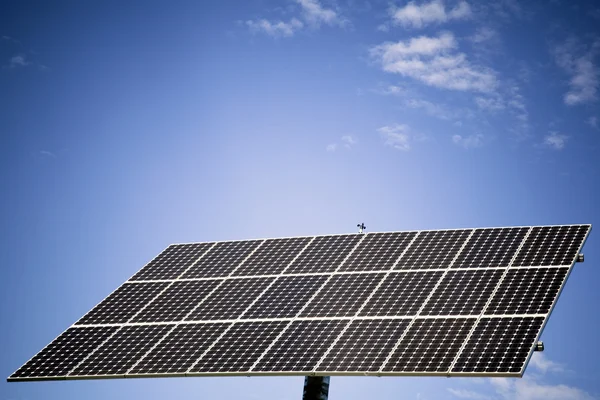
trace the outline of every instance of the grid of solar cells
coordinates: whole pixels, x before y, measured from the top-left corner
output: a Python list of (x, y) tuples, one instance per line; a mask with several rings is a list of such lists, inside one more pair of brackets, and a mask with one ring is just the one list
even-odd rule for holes
[(382, 370), (388, 372), (435, 372), (442, 373), (447, 372), (476, 320), (472, 318), (447, 319), (415, 319)]
[(204, 280), (202, 281), (176, 281), (130, 321), (133, 322), (163, 322), (180, 321), (200, 303), (222, 280)]
[(218, 372), (241, 371), (249, 371), (252, 366), (289, 323), (289, 321), (276, 321), (274, 322), (247, 322), (235, 323), (214, 345), (198, 362), (192, 369), (191, 372)]
[(195, 243), (191, 244), (183, 244), (171, 245), (132, 277), (131, 280), (164, 280), (175, 279), (180, 275), (211, 247), (214, 243)]
[(345, 320), (301, 320), (292, 322), (290, 326), (279, 338), (254, 367), (252, 371), (271, 371), (302, 372), (311, 371), (316, 368), (317, 364), (349, 321)]
[(235, 271), (234, 275), (241, 275), (245, 276), (252, 275), (275, 275), (281, 273), (290, 262), (301, 252), (311, 239), (311, 237), (302, 237), (300, 238), (294, 238), (272, 239), (266, 240), (263, 245), (259, 248)]
[(529, 228), (520, 227), (518, 228), (505, 228), (475, 229), (469, 241), (452, 266), (462, 268), (501, 267), (507, 267), (518, 249)]
[(64, 376), (79, 363), (100, 344), (113, 334), (119, 328), (110, 326), (108, 327), (98, 327), (70, 328), (53, 341), (24, 365), (12, 374), (10, 378), (19, 378), (42, 377)]
[(388, 275), (359, 314), (361, 316), (400, 316), (415, 315), (442, 276), (443, 272), (439, 271), (424, 271), (420, 272), (393, 272)]
[(567, 266), (563, 268), (540, 268), (510, 269), (507, 273), (487, 308), (485, 314), (489, 315), (494, 314), (541, 314), (548, 313), (560, 289), (569, 269)]
[(353, 235), (337, 235), (316, 237), (310, 244), (290, 266), (285, 273), (334, 272), (340, 264), (351, 252), (363, 235)]
[(170, 284), (167, 282), (150, 282), (146, 283), (125, 283), (85, 315), (76, 323), (77, 325), (94, 324), (123, 323), (128, 321), (145, 306), (165, 288)]
[(370, 319), (366, 320), (353, 320), (346, 330), (340, 337), (327, 355), (317, 367), (317, 371), (365, 371), (370, 372), (379, 370), (410, 322), (410, 319)]
[[(404, 232), (179, 245), (171, 246), (13, 374), (8, 380), (135, 376), (140, 374), (241, 373), (253, 374), (327, 372), (336, 373), (447, 374), (487, 374), (520, 375), (532, 349), (591, 225), (520, 228), (499, 228), (468, 230)], [(354, 316), (367, 319), (330, 319)], [(162, 282), (139, 282), (159, 278)], [(481, 318), (465, 317), (484, 314)]]
[(228, 279), (205, 299), (186, 319), (188, 321), (234, 319), (239, 317), (246, 309), (273, 280), (275, 278), (243, 278), (239, 279)]
[(516, 257), (512, 265), (515, 266), (552, 266), (571, 265), (577, 255), (577, 253), (590, 228), (590, 225), (573, 225), (570, 226), (534, 227)]
[(174, 327), (170, 325), (140, 325), (136, 326), (125, 326), (93, 352), (78, 366), (68, 375), (81, 376), (110, 375), (125, 374), (140, 358), (170, 330)]
[(277, 278), (274, 284), (266, 290), (252, 307), (244, 313), (242, 319), (269, 318), (280, 318), (295, 317), (308, 301), (319, 289), (327, 279), (328, 277), (324, 275), (309, 275), (305, 276), (286, 276)]
[(496, 287), (504, 271), (499, 269), (491, 270), (463, 270), (449, 271), (444, 277), (420, 313), (420, 315), (477, 315), (481, 313), (490, 296)]
[(202, 324), (185, 324), (179, 325), (171, 332), (139, 362), (131, 371), (132, 374), (185, 373), (196, 361), (230, 325), (229, 323), (204, 323)]
[(472, 373), (519, 373), (522, 369), (534, 342), (544, 321), (544, 317), (509, 318), (482, 318), (478, 323), (453, 367), (451, 372)]
[(365, 301), (385, 275), (384, 273), (356, 274), (335, 275), (328, 281), (302, 312), (300, 316), (307, 317), (334, 317), (353, 316), (364, 303)]
[(186, 271), (182, 278), (196, 278), (219, 277), (225, 277), (231, 274), (249, 254), (257, 248), (263, 242), (259, 240), (251, 240), (249, 241), (242, 241), (220, 242), (215, 245), (207, 254), (195, 263), (190, 269)]
[(360, 243), (350, 258), (349, 257), (338, 271), (358, 271), (381, 270), (388, 270), (392, 268), (395, 262), (410, 243), (416, 234), (416, 232), (394, 232), (392, 233), (370, 233), (366, 235), (364, 240)]
[(406, 253), (402, 256), (395, 268), (396, 269), (422, 269), (447, 268), (450, 264), (468, 237), (472, 230), (426, 231), (420, 232)]

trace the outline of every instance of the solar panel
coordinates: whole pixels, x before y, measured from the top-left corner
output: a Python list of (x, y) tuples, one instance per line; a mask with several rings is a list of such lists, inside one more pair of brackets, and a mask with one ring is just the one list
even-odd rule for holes
[(240, 375), (432, 375), (455, 376), (521, 376), (592, 226), (588, 225), (566, 225), (375, 233), (171, 245), (11, 375), (8, 381), (167, 376)]

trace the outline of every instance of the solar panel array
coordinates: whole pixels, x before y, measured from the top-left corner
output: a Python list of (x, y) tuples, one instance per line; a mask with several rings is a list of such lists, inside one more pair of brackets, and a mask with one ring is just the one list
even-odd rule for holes
[(9, 377), (9, 380), (28, 380), (211, 375), (384, 375), (521, 376), (551, 311), (592, 226), (588, 225), (494, 228), (378, 233), (171, 245)]

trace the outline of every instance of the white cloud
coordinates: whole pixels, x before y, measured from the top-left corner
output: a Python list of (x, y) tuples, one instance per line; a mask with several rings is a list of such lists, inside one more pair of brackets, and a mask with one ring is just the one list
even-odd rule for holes
[(493, 397), (473, 391), (464, 389), (458, 389), (448, 388), (447, 390), (456, 397), (458, 398), (472, 400), (491, 400), (494, 398)]
[(271, 22), (265, 19), (255, 20), (250, 20), (246, 21), (246, 24), (252, 32), (259, 32), (261, 31), (273, 37), (291, 37), (299, 30), (303, 28), (304, 24), (296, 18), (292, 18), (289, 22), (277, 21), (279, 22)]
[(318, 26), (322, 23), (330, 25), (343, 22), (335, 11), (331, 9), (327, 9), (322, 7), (318, 0), (296, 0), (302, 8), (305, 20), (310, 23)]
[(596, 129), (598, 129), (599, 128), (598, 123), (598, 118), (594, 116), (591, 117), (586, 120), (586, 122), (587, 124)]
[(569, 137), (565, 135), (561, 134), (557, 132), (552, 132), (544, 138), (543, 144), (546, 146), (551, 148), (555, 150), (561, 150), (564, 148)]
[(438, 24), (452, 20), (457, 20), (469, 18), (472, 15), (470, 5), (465, 1), (461, 1), (453, 8), (447, 12), (443, 0), (432, 0), (431, 2), (418, 5), (413, 1), (410, 2), (405, 6), (401, 8), (391, 9), (390, 13), (395, 24), (399, 24), (406, 28), (421, 28), (427, 25), (434, 24)]
[(409, 151), (411, 148), (412, 137), (413, 135), (408, 125), (402, 124), (396, 124), (388, 126), (384, 126), (376, 130), (383, 136), (385, 145), (389, 146), (402, 151)]
[(473, 43), (477, 43), (477, 44), (490, 41), (492, 39), (496, 37), (497, 35), (496, 31), (488, 27), (481, 27), (476, 30), (476, 31), (474, 35), (473, 35), (469, 38)]
[(428, 115), (443, 120), (449, 121), (472, 116), (472, 114), (467, 110), (450, 108), (442, 104), (438, 104), (422, 99), (408, 99), (404, 101), (404, 105), (409, 108), (423, 110)]
[(462, 136), (457, 134), (452, 136), (452, 140), (455, 144), (463, 147), (466, 149), (475, 148), (483, 146), (483, 142), (484, 136), (483, 134), (475, 134), (467, 136)]
[(600, 49), (600, 40), (596, 40), (587, 50), (574, 39), (569, 39), (560, 45), (556, 46), (553, 50), (556, 63), (561, 68), (570, 76), (568, 92), (565, 94), (563, 99), (566, 104), (571, 106), (596, 101), (598, 97), (597, 93), (600, 86), (600, 69), (594, 63), (594, 59)]
[(21, 54), (19, 55), (13, 56), (10, 60), (9, 66), (12, 68), (21, 67), (27, 66), (31, 64), (31, 62), (27, 61), (25, 56)]
[(335, 152), (337, 148), (337, 144), (335, 143), (333, 143), (326, 146), (326, 151), (329, 152)]
[(346, 136), (342, 136), (341, 139), (343, 143), (346, 148), (350, 148), (355, 145), (358, 141), (353, 136), (347, 135)]
[(501, 397), (507, 400), (517, 399), (522, 400), (562, 400), (566, 399), (573, 400), (592, 400), (593, 398), (590, 394), (578, 388), (562, 384), (553, 385), (543, 383), (533, 377), (525, 377), (520, 380), (502, 378), (494, 378), (490, 380), (496, 391)]
[(474, 91), (487, 93), (495, 90), (497, 82), (494, 72), (489, 69), (473, 66), (467, 59), (465, 53), (453, 52), (457, 46), (453, 33), (442, 33), (436, 37), (421, 36), (407, 41), (388, 42), (375, 46), (370, 49), (371, 56), (380, 62), (384, 71), (410, 77), (430, 86), (461, 91)]
[(475, 100), (476, 104), (479, 108), (487, 111), (496, 112), (502, 110), (506, 108), (504, 101), (501, 97), (497, 96), (486, 97), (476, 97)]
[(562, 364), (549, 360), (543, 353), (539, 352), (535, 352), (532, 356), (528, 365), (528, 366), (538, 370), (543, 373), (552, 372), (563, 372), (566, 370)]

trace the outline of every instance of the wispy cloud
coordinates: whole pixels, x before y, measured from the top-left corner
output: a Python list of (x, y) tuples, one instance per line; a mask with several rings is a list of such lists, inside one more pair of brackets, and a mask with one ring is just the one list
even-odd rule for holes
[(543, 144), (545, 146), (555, 150), (561, 150), (564, 148), (569, 137), (566, 135), (561, 134), (557, 132), (551, 132), (550, 134), (544, 137)]
[(475, 134), (467, 136), (462, 136), (457, 134), (452, 136), (452, 140), (454, 144), (458, 145), (467, 149), (475, 148), (483, 146), (484, 140), (484, 134)]
[(493, 397), (474, 391), (465, 389), (461, 389), (447, 388), (448, 392), (449, 392), (456, 397), (461, 399), (474, 400), (492, 400)]
[(312, 27), (317, 28), (323, 24), (328, 25), (344, 25), (348, 22), (332, 9), (325, 8), (320, 4), (318, 0), (295, 0), (300, 7), (300, 12), (298, 16), (292, 18), (286, 22), (281, 20), (275, 21), (271, 21), (263, 18), (259, 19), (245, 21), (245, 25), (254, 33), (260, 32), (265, 33), (273, 37), (291, 37), (299, 31), (303, 29), (308, 25)]
[(562, 364), (552, 361), (545, 356), (544, 353), (539, 352), (535, 352), (532, 356), (529, 363), (529, 367), (531, 367), (545, 374), (549, 372), (555, 373), (560, 372), (564, 372), (566, 368)]
[(340, 138), (340, 142), (336, 142), (328, 144), (326, 147), (326, 151), (329, 152), (334, 152), (341, 147), (345, 149), (349, 150), (356, 146), (358, 142), (357, 138), (351, 135), (345, 135)]
[(311, 24), (318, 26), (323, 23), (328, 25), (341, 24), (345, 21), (339, 17), (337, 12), (331, 9), (324, 8), (317, 0), (297, 0), (301, 7), (305, 20)]
[(9, 62), (9, 67), (12, 68), (23, 67), (27, 66), (31, 64), (26, 58), (27, 57), (23, 54), (12, 56)]
[(491, 69), (475, 66), (470, 63), (464, 53), (456, 52), (457, 44), (453, 33), (445, 32), (436, 37), (421, 36), (404, 41), (394, 42), (388, 42), (375, 46), (370, 49), (371, 56), (378, 61), (386, 72), (395, 73), (415, 79), (427, 85), (440, 88), (462, 91), (491, 92), (498, 86), (495, 74)]
[(441, 120), (452, 121), (458, 120), (462, 118), (468, 118), (472, 116), (472, 113), (468, 110), (449, 107), (443, 104), (435, 103), (422, 99), (411, 98), (404, 101), (404, 107), (423, 110), (427, 115)]
[(377, 130), (383, 138), (385, 145), (403, 151), (409, 151), (412, 146), (412, 142), (424, 139), (422, 135), (416, 134), (407, 124), (394, 124), (381, 127)]
[(488, 27), (479, 27), (473, 35), (469, 37), (469, 40), (474, 43), (478, 44), (487, 42), (497, 37), (497, 32), (494, 30)]
[(581, 45), (576, 39), (572, 38), (563, 43), (554, 47), (553, 52), (557, 65), (565, 71), (570, 76), (568, 92), (565, 94), (563, 99), (566, 104), (571, 106), (596, 101), (598, 97), (597, 93), (600, 85), (600, 70), (594, 62), (595, 58), (600, 51), (600, 40), (597, 40), (588, 47)]
[(598, 123), (598, 118), (594, 116), (590, 117), (586, 120), (586, 122), (587, 124), (596, 129), (598, 129), (599, 128)]
[(293, 17), (289, 22), (285, 22), (281, 21), (271, 22), (265, 19), (255, 20), (250, 20), (246, 21), (246, 24), (249, 28), (251, 32), (263, 32), (274, 37), (291, 37), (299, 30), (303, 28), (304, 24), (299, 20)]
[(343, 142), (344, 146), (345, 147), (349, 149), (353, 147), (353, 146), (357, 144), (357, 139), (350, 135), (346, 135), (341, 137), (341, 141)]
[(447, 10), (442, 0), (433, 0), (429, 2), (419, 5), (412, 1), (402, 8), (391, 8), (390, 13), (394, 24), (401, 25), (406, 28), (420, 28), (432, 24), (438, 24), (454, 20), (458, 20), (470, 18), (472, 14), (469, 4), (465, 1), (460, 1), (454, 8)]

